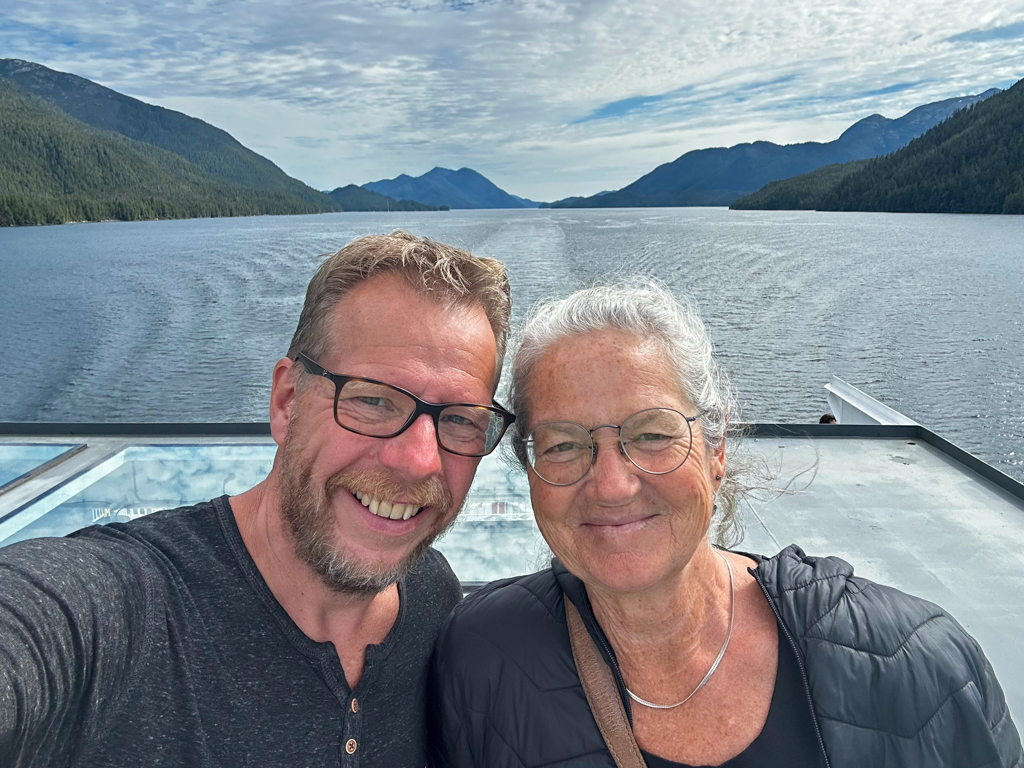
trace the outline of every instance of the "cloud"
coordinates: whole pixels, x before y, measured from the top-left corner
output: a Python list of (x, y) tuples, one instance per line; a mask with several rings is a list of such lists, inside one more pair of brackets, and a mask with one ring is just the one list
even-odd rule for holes
[(314, 149), (319, 150), (328, 147), (333, 141), (329, 138), (324, 137), (302, 136), (288, 136), (288, 141), (293, 145), (305, 149)]
[(437, 165), (475, 168), (513, 193), (540, 200), (619, 187), (691, 149), (762, 139), (777, 141), (831, 140), (856, 120), (876, 112), (895, 117), (925, 102), (981, 91), (1024, 75), (1016, 40), (1022, 33), (1020, 0), (908, 0), (896, 6), (885, 0), (788, 0), (715, 4), (690, 0), (479, 0), (305, 0), (89, 0), (5, 0), (0, 11), (0, 51), (89, 78), (138, 98), (185, 111), (219, 126), (316, 188), (424, 172)]
[(886, 95), (917, 89), (928, 82), (926, 79), (913, 82), (907, 82), (897, 83), (880, 88), (864, 91), (859, 96), (866, 97)]
[(1024, 37), (1024, 21), (1012, 24), (986, 29), (975, 29), (949, 37), (946, 41), (957, 43), (961, 42), (976, 43), (998, 40), (1013, 40)]

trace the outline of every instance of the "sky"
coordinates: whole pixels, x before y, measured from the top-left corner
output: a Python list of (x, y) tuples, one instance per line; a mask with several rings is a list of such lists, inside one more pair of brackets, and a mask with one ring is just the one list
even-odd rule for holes
[(729, 3), (683, 0), (579, 0), (246, 0), (87, 0), (4, 0), (0, 7), (0, 58), (21, 58), (84, 77), (131, 96), (207, 120), (318, 190), (425, 172), (436, 166), (475, 168), (510, 193), (541, 201), (616, 189), (690, 150), (757, 140), (785, 143), (833, 140), (852, 123), (875, 112), (894, 119), (920, 104), (1010, 85), (1024, 76), (1024, 0), (900, 0), (733, 0)]

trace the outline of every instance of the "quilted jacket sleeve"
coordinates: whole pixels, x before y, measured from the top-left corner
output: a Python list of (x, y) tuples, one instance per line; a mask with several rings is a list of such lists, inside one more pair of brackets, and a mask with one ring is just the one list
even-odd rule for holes
[(1009, 768), (1024, 768), (1024, 751), (1019, 734), (1012, 719), (1002, 690), (991, 665), (978, 644), (971, 637), (971, 643), (975, 651), (976, 683), (980, 706), (990, 735), (992, 746), (998, 757), (996, 762), (983, 764)]
[(766, 589), (800, 648), (813, 705), (831, 768), (860, 768), (868, 764), (897, 768), (1024, 768), (1021, 743), (993, 669), (977, 642), (946, 612), (933, 603), (853, 575), (851, 566), (838, 558), (808, 558), (798, 547), (791, 547), (757, 568)]

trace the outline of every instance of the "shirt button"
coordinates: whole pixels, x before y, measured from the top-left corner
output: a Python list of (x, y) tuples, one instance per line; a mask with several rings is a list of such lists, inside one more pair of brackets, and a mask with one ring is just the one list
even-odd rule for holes
[(353, 713), (357, 713), (359, 710), (359, 704), (357, 698), (353, 697), (351, 701), (350, 708)]
[(349, 739), (345, 745), (345, 749), (348, 754), (351, 755), (355, 753), (357, 749), (357, 743), (355, 739)]

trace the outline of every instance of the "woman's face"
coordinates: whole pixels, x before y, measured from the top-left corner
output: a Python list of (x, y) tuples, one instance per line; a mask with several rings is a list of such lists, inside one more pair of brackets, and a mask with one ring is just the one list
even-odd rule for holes
[[(599, 452), (589, 472), (577, 484), (555, 487), (540, 479), (532, 470), (528, 472), (533, 506), (540, 531), (559, 560), (590, 587), (614, 591), (641, 591), (679, 574), (705, 537), (710, 524), (717, 475), (724, 473), (724, 449), (708, 455), (698, 421), (693, 423), (693, 447), (683, 465), (671, 472), (659, 476), (642, 472), (619, 452), (617, 430), (601, 428), (593, 436)], [(546, 421), (572, 421), (590, 429), (603, 424), (619, 425), (629, 416), (643, 409), (660, 407), (676, 409), (688, 417), (697, 413), (676, 385), (667, 356), (658, 343), (642, 343), (633, 334), (609, 330), (572, 337), (556, 344), (539, 360), (531, 379), (530, 401), (532, 412), (529, 429)]]

